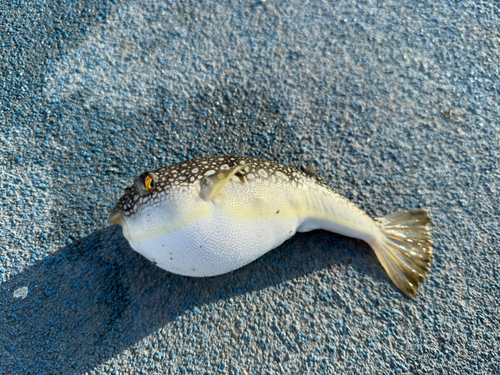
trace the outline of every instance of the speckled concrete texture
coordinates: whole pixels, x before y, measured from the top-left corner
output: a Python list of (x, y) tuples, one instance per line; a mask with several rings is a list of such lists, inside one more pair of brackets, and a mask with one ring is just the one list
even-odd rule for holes
[[(494, 1), (443, 0), (236, 1), (213, 1), (3, 0), (0, 9), (0, 374), (377, 374), (381, 373), (500, 374), (500, 236), (499, 156), (500, 152), (500, 5)], [(245, 268), (226, 275), (204, 279), (181, 277), (162, 271), (131, 250), (118, 227), (107, 225), (107, 214), (129, 182), (145, 170), (196, 157), (222, 153), (241, 154), (267, 158), (300, 168), (311, 162), (327, 183), (375, 216), (411, 207), (426, 207), (432, 215), (435, 250), (432, 271), (414, 300), (407, 299), (393, 286), (371, 250), (360, 241), (320, 231), (299, 235)]]

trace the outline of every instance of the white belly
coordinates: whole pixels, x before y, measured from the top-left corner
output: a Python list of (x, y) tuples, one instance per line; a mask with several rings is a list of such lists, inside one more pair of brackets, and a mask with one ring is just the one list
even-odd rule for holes
[(272, 217), (254, 217), (249, 220), (232, 216), (221, 210), (212, 215), (200, 217), (191, 221), (181, 228), (136, 241), (132, 238), (127, 238), (133, 249), (155, 263), (160, 267), (170, 272), (182, 275), (200, 277), (213, 276), (229, 272), (239, 268), (255, 260), (267, 252), (281, 244), (295, 234), (301, 222), (298, 217), (283, 217), (278, 214)]

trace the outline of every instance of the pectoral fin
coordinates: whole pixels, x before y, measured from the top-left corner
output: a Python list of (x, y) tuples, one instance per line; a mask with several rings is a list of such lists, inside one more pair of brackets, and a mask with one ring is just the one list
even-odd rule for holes
[(229, 179), (242, 170), (251, 164), (245, 164), (243, 165), (239, 165), (228, 169), (220, 170), (213, 174), (209, 176), (204, 177), (201, 181), (200, 197), (206, 201), (213, 200), (226, 183), (230, 180)]

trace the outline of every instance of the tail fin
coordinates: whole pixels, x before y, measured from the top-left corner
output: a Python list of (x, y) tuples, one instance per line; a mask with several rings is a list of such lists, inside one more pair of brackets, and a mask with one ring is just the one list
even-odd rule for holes
[(371, 244), (379, 260), (391, 279), (400, 290), (407, 296), (411, 298), (417, 293), (420, 281), (423, 281), (430, 267), (432, 252), (432, 240), (428, 226), (430, 222), (430, 218), (428, 212), (423, 209), (414, 209), (392, 213), (377, 220), (381, 223), (382, 232), (384, 236), (382, 241), (378, 241)]

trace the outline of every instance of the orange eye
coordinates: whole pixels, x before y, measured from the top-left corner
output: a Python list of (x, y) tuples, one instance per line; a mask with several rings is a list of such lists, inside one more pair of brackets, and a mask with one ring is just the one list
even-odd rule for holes
[(151, 176), (147, 176), (144, 181), (144, 186), (145, 190), (149, 192), (152, 191), (155, 185), (154, 178)]

